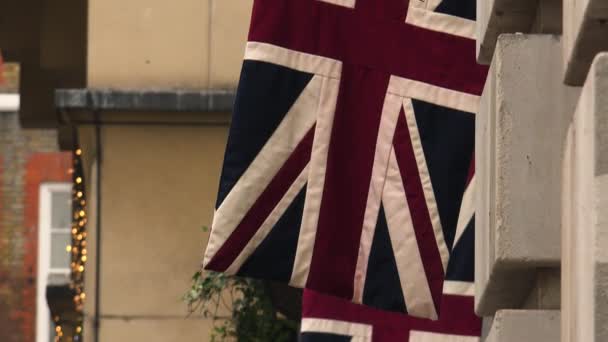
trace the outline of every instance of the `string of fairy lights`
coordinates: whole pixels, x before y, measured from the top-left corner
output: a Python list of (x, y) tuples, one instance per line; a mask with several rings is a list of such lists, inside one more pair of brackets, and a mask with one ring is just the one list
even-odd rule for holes
[(76, 322), (70, 321), (70, 325), (75, 323), (76, 327), (70, 327), (70, 333), (67, 333), (66, 325), (68, 322), (60, 317), (54, 317), (55, 323), (55, 342), (61, 342), (82, 341), (84, 313), (84, 304), (86, 297), (84, 285), (85, 266), (87, 261), (87, 234), (86, 230), (87, 216), (85, 193), (85, 185), (83, 175), (82, 158), (82, 150), (78, 147), (73, 153), (73, 166), (70, 170), (73, 182), (72, 189), (72, 207), (71, 244), (66, 247), (66, 252), (71, 253), (71, 262), (70, 267), (71, 271), (70, 288), (73, 294), (74, 309), (77, 315)]

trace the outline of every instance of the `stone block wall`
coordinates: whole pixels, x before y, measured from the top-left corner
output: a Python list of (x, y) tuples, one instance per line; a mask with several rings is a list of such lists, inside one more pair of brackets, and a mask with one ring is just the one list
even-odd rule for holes
[(569, 129), (564, 160), (564, 182), (562, 244), (564, 248), (562, 263), (562, 341), (567, 342), (588, 341), (608, 341), (608, 248), (608, 98), (608, 52), (597, 56), (591, 66), (571, 125)]
[(551, 35), (506, 34), (499, 37), (477, 120), (477, 172), (481, 185), (477, 202), (476, 226), (483, 227), (478, 233), (476, 276), (478, 290), (476, 300), (478, 314), (491, 315), (497, 310), (507, 308), (518, 308), (530, 294), (540, 270), (560, 269), (560, 217), (561, 145), (569, 122), (568, 116), (573, 110), (578, 90), (561, 84), (559, 75), (552, 71), (561, 67), (560, 53), (561, 45), (559, 36)]
[(608, 253), (608, 220), (605, 216), (608, 209), (606, 172), (608, 163), (608, 99), (608, 54), (601, 51), (608, 51), (608, 3), (603, 0), (478, 0), (478, 62), (492, 65), (477, 118), (476, 155), (477, 172), (482, 184), (478, 189), (476, 206), (476, 310), (484, 319), (488, 334), (484, 341), (591, 342), (608, 340)]

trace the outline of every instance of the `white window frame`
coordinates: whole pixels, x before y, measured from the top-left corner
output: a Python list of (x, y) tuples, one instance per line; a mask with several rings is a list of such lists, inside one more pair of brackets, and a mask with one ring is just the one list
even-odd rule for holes
[(53, 192), (68, 192), (71, 197), (72, 183), (65, 183), (53, 182), (51, 183), (41, 183), (39, 190), (38, 242), (37, 279), (36, 324), (36, 342), (46, 342), (50, 341), (51, 321), (52, 319), (46, 298), (46, 290), (48, 283), (48, 278), (51, 273), (56, 274), (64, 274), (69, 276), (70, 272), (69, 266), (65, 269), (51, 268), (51, 232), (70, 232), (71, 227), (56, 229), (52, 227), (52, 205), (51, 201)]

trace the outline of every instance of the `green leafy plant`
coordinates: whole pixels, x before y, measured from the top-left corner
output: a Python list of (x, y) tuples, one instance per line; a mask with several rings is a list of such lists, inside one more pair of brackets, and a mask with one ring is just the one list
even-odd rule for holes
[(265, 342), (269, 341), (284, 342), (297, 341), (298, 322), (289, 319), (276, 311), (274, 307), (267, 289), (262, 281), (236, 277), (227, 276), (221, 273), (209, 272), (197, 272), (192, 279), (192, 287), (184, 297), (190, 313), (201, 313), (214, 321), (214, 329), (211, 336), (211, 342), (229, 341), (250, 342)]

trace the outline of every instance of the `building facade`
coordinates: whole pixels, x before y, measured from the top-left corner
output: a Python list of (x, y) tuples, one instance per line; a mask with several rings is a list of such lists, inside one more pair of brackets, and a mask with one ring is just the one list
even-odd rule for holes
[(18, 64), (4, 65), (0, 87), (0, 340), (10, 342), (33, 341), (51, 341), (55, 334), (46, 298), (46, 286), (51, 282), (68, 284), (69, 262), (65, 248), (70, 242), (62, 223), (69, 220), (70, 209), (68, 203), (71, 190), (71, 155), (59, 150), (56, 131), (51, 129), (24, 130), (19, 123)]
[(604, 51), (608, 51), (608, 7), (605, 1), (590, 0), (532, 1), (477, 0), (477, 42), (478, 62), (491, 65), (477, 118), (476, 137), (476, 161), (478, 181), (476, 204), (476, 312), (485, 317), (488, 342), (519, 341), (604, 341), (608, 339), (605, 269), (606, 193), (605, 172), (607, 103), (604, 95), (608, 93), (608, 55)]
[[(87, 204), (85, 289), (83, 339), (89, 341), (204, 341), (209, 339), (214, 322), (198, 313), (189, 314), (182, 297), (190, 287), (191, 277), (199, 268), (207, 234), (200, 227), (210, 225), (233, 99), (241, 65), (252, 1), (234, 0), (184, 0), (177, 4), (164, 1), (70, 1), (60, 4), (44, 0), (0, 4), (0, 41), (6, 60), (22, 63), (20, 126), (30, 129), (50, 128), (53, 136), (48, 138), (69, 154), (80, 147)], [(14, 341), (37, 341), (32, 336)]]

